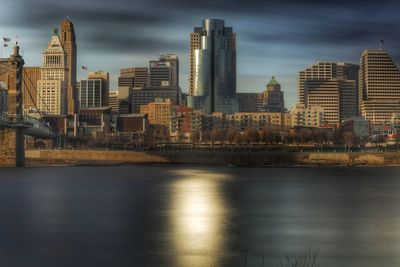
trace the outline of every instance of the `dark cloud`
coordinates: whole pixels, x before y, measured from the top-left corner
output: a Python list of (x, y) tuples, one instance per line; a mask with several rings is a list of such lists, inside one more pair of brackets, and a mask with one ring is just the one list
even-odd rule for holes
[(400, 28), (400, 22), (374, 21), (360, 20), (358, 21), (350, 21), (339, 23), (335, 21), (323, 22), (316, 23), (300, 28), (294, 24), (289, 28), (282, 28), (278, 31), (272, 31), (268, 29), (264, 30), (244, 32), (243, 37), (251, 42), (265, 42), (286, 43), (294, 45), (336, 45), (343, 46), (359, 44), (360, 42), (371, 41), (373, 40), (378, 41), (386, 37), (400, 44), (400, 38), (393, 36), (393, 29)]
[(185, 43), (180, 42), (177, 40), (167, 40), (163, 39), (159, 36), (146, 36), (130, 34), (121, 34), (118, 32), (109, 32), (106, 39), (103, 31), (95, 31), (86, 35), (86, 41), (82, 42), (80, 45), (82, 49), (101, 50), (108, 50), (111, 48), (115, 51), (122, 53), (130, 52), (131, 53), (153, 53), (157, 54), (160, 50), (172, 52), (177, 51), (181, 51), (186, 49)]
[[(62, 18), (69, 16), (75, 25), (78, 39), (79, 55), (95, 58), (97, 54), (122, 57), (127, 54), (155, 58), (160, 50), (177, 53), (185, 64), (181, 64), (182, 77), (188, 77), (188, 37), (194, 26), (201, 26), (201, 20), (210, 17), (224, 18), (227, 25), (232, 26), (238, 35), (238, 69), (255, 75), (275, 69), (287, 69), (284, 75), (291, 76), (294, 81), (287, 84), (295, 84), (299, 65), (306, 67), (317, 59), (324, 58), (357, 61), (362, 49), (379, 46), (379, 39), (384, 39), (387, 46), (396, 59), (400, 59), (400, 34), (396, 33), (400, 25), (398, 18), (400, 10), (400, 2), (392, 0), (333, 0), (329, 1), (313, 0), (208, 0), (202, 1), (192, 0), (9, 0), (4, 0), (14, 6), (10, 16), (0, 18), (1, 27), (19, 28), (31, 33), (28, 37), (23, 36), (24, 39), (33, 38), (28, 42), (39, 47), (25, 47), (26, 50), (35, 50), (40, 54), (48, 40), (52, 26), (57, 26)], [(261, 68), (265, 58), (265, 68)]]

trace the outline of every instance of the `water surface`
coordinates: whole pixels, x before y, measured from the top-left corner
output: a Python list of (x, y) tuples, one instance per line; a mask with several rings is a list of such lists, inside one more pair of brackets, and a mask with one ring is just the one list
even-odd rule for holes
[(0, 169), (0, 266), (237, 266), (244, 266), (245, 251), (248, 251), (247, 266), (260, 266), (265, 254), (265, 266), (278, 266), (278, 261), (288, 255), (297, 255), (309, 248), (319, 248), (323, 266), (400, 266), (400, 169), (396, 168), (224, 168), (173, 166), (127, 166), (123, 167), (89, 167)]

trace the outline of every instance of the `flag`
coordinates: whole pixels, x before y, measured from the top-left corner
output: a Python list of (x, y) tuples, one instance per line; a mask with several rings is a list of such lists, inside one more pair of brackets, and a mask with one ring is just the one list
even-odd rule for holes
[(382, 40), (380, 40), (381, 44), (384, 44), (384, 40), (380, 39)]
[(81, 66), (82, 70), (88, 70), (87, 66), (82, 66), (82, 68)]
[(3, 42), (10, 42), (11, 40), (12, 39), (3, 37)]

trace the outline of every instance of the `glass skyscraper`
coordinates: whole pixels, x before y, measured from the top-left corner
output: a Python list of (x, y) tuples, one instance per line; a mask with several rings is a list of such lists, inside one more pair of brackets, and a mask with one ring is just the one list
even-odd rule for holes
[(202, 27), (195, 27), (193, 33), (191, 33), (190, 46), (191, 51), (190, 60), (190, 94), (187, 99), (188, 106), (197, 110), (201, 110), (206, 114), (217, 112), (229, 113), (238, 112), (238, 102), (236, 96), (236, 36), (231, 27), (225, 27), (224, 21), (219, 19), (205, 19)]

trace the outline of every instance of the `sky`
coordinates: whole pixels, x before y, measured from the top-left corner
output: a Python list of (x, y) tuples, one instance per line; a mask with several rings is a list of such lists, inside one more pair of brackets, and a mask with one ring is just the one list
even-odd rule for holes
[[(259, 0), (145, 0), (2, 0), (0, 4), (0, 37), (18, 38), (27, 66), (41, 66), (42, 54), (50, 38), (52, 27), (57, 26), (62, 19), (68, 17), (74, 24), (77, 37), (78, 55), (78, 79), (86, 78), (87, 74), (80, 71), (80, 66), (85, 65), (92, 71), (101, 70), (108, 71), (111, 76), (111, 88), (115, 90), (119, 69), (126, 67), (135, 67), (148, 66), (148, 61), (157, 59), (160, 53), (176, 53), (180, 60), (180, 84), (184, 92), (188, 92), (189, 48), (189, 35), (195, 27), (201, 26), (203, 19), (210, 18), (224, 19), (226, 26), (232, 27), (237, 34), (237, 92), (262, 92), (272, 75), (280, 82), (285, 95), (286, 107), (290, 108), (296, 101), (296, 87), (298, 72), (308, 67), (317, 61), (325, 60), (358, 63), (362, 50), (368, 48), (379, 48), (380, 39), (384, 40), (384, 47), (398, 63), (400, 58), (400, 1), (377, 0), (337, 0), (324, 1), (316, 0), (281, 0), (277, 1)], [(3, 48), (2, 54), (6, 55), (11, 53), (11, 48)]]

